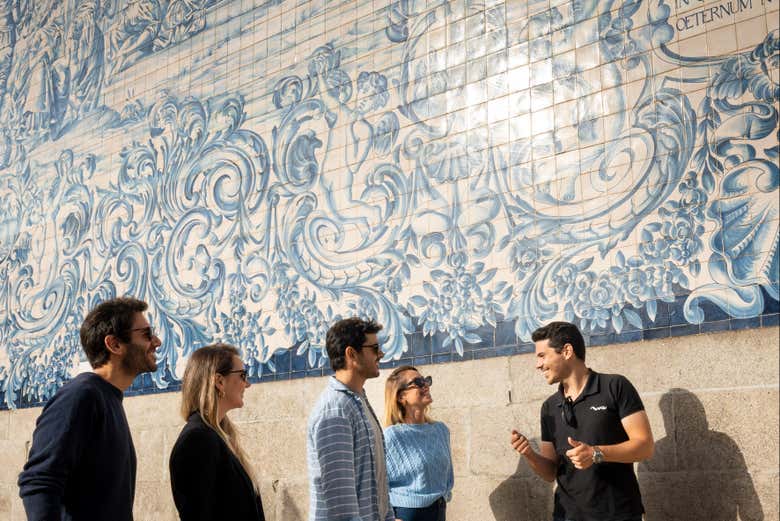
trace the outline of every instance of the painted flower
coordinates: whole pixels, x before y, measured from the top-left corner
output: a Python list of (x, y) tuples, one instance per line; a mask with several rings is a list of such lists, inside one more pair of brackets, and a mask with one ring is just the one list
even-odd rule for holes
[(298, 311), (294, 313), (292, 322), (295, 339), (298, 340), (308, 339), (312, 344), (319, 345), (324, 345), (324, 336), (322, 326), (322, 314), (319, 310), (314, 297), (309, 297), (301, 300), (298, 306)]
[(574, 283), (575, 289), (572, 301), (574, 313), (580, 318), (589, 322), (592, 330), (597, 326), (606, 327), (612, 316), (614, 311), (619, 311), (622, 301), (621, 291), (615, 284), (611, 275), (607, 272), (597, 275), (592, 272), (584, 272), (577, 276)]
[(380, 291), (385, 294), (391, 296), (392, 301), (397, 301), (399, 293), (404, 289), (404, 278), (400, 274), (396, 272), (385, 277), (381, 284)]
[(654, 289), (650, 282), (650, 277), (645, 269), (641, 267), (627, 268), (624, 274), (624, 279), (621, 281), (622, 293), (626, 301), (637, 308), (641, 307), (644, 303), (655, 298)]
[(680, 268), (670, 261), (667, 261), (658, 266), (648, 268), (648, 272), (650, 285), (654, 288), (656, 294), (660, 299), (668, 300), (674, 297), (674, 285), (680, 285), (687, 288), (687, 279)]
[(640, 253), (649, 264), (658, 264), (663, 262), (671, 256), (669, 241), (665, 238), (653, 234), (661, 229), (661, 223), (650, 223), (644, 227), (641, 233), (642, 241), (639, 246)]
[(696, 221), (703, 221), (704, 217), (704, 205), (708, 202), (708, 197), (705, 191), (700, 188), (696, 172), (688, 172), (685, 176), (679, 187), (681, 198), (679, 202), (679, 206), (686, 209)]
[(237, 347), (242, 353), (250, 375), (255, 376), (263, 376), (263, 365), (268, 363), (269, 349), (265, 337), (275, 335), (275, 329), (269, 325), (271, 314), (262, 315), (262, 310), (248, 311), (245, 305), (248, 298), (248, 290), (249, 280), (240, 272), (230, 277), (229, 303), (230, 307), (229, 313), (221, 313), (219, 322), (222, 328), (224, 341)]
[(311, 368), (316, 366), (318, 356), (324, 354), (325, 337), (333, 316), (331, 309), (321, 310), (316, 301), (316, 293), (310, 293), (308, 289), (302, 294), (298, 286), (299, 275), (290, 276), (288, 271), (292, 268), (287, 263), (279, 262), (273, 266), (271, 283), (275, 290), (277, 297), (275, 311), (285, 327), (285, 333), (294, 344), (298, 344), (298, 354), (308, 353), (308, 361)]
[(555, 288), (555, 292), (562, 300), (570, 300), (572, 294), (575, 288), (574, 283), (577, 276), (581, 271), (579, 266), (574, 263), (565, 263), (552, 277)]
[(456, 265), (452, 267), (452, 271), (434, 270), (430, 273), (435, 284), (426, 281), (423, 286), (425, 295), (414, 295), (410, 300), (413, 305), (422, 309), (417, 320), (423, 327), (423, 333), (429, 336), (438, 331), (447, 334), (444, 347), (454, 344), (458, 353), (463, 354), (463, 342), (478, 343), (482, 339), (473, 331), (485, 323), (495, 325), (498, 315), (502, 313), (500, 302), (507, 302), (512, 288), (504, 282), (497, 283), (492, 290), (487, 290), (487, 284), (495, 277), (496, 269), (484, 271), (484, 263), (475, 263), (470, 266)]
[(663, 233), (671, 240), (670, 255), (672, 259), (681, 265), (686, 265), (692, 261), (703, 245), (701, 237), (704, 232), (704, 228), (702, 225), (695, 223), (690, 214), (678, 214), (675, 219), (664, 223)]
[(534, 241), (519, 240), (514, 242), (510, 251), (510, 258), (512, 270), (519, 279), (524, 279), (529, 275), (538, 272), (549, 257), (549, 252), (543, 249), (539, 250), (539, 245)]

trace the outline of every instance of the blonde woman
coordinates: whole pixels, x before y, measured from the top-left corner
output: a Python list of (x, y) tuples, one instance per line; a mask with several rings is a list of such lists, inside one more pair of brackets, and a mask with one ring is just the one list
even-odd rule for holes
[(432, 378), (422, 376), (416, 368), (411, 366), (400, 366), (393, 371), (386, 382), (385, 397), (385, 435), (387, 467), (391, 502), (397, 518), (402, 521), (445, 521), (446, 503), (450, 499), (454, 480), (451, 456), (449, 430), (443, 423), (431, 421), (427, 413), (432, 400), (430, 390)]
[(215, 344), (196, 350), (187, 363), (183, 380), (181, 413), (187, 421), (173, 448), (170, 459), (171, 485), (175, 503), (182, 521), (199, 520), (221, 520), (264, 521), (263, 507), (246, 457), (239, 443), (236, 429), (226, 414), (229, 410), (242, 407), (244, 390), (249, 387), (246, 370), (235, 347), (222, 344)]

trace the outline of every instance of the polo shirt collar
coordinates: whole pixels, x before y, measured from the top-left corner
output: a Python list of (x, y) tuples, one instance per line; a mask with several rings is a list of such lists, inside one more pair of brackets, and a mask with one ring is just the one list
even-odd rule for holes
[[(582, 392), (574, 402), (576, 403), (583, 400), (588, 396), (598, 394), (600, 391), (600, 374), (589, 368), (589, 376), (585, 386)], [(561, 407), (566, 398), (564, 392), (562, 382), (559, 386), (558, 391), (560, 396), (560, 400), (557, 406)]]

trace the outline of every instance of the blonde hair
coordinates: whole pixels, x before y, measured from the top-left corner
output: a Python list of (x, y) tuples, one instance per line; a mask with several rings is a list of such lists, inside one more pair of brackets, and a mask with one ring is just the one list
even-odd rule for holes
[(257, 490), (257, 486), (253, 470), (239, 442), (237, 429), (227, 416), (218, 422), (218, 405), (219, 395), (215, 383), (217, 374), (225, 375), (232, 370), (233, 358), (239, 356), (239, 350), (230, 345), (217, 343), (200, 348), (193, 352), (188, 361), (182, 381), (182, 402), (180, 411), (185, 421), (195, 412), (199, 413), (203, 421), (219, 435), (244, 468)]
[[(406, 382), (402, 381), (401, 374), (407, 371), (415, 371), (419, 372), (416, 367), (408, 365), (404, 365), (398, 367), (391, 373), (386, 382), (385, 389), (385, 408), (384, 425), (388, 427), (395, 424), (404, 423), (405, 409), (403, 405), (398, 401), (398, 396), (401, 385)], [(424, 416), (426, 423), (432, 423), (433, 421), (429, 416), (426, 409)]]

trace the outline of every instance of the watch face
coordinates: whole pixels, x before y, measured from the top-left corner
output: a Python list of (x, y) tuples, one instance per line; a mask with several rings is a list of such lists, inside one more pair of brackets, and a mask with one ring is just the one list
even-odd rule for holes
[(603, 460), (603, 453), (597, 448), (595, 448), (594, 451), (593, 455), (593, 459), (594, 463), (598, 464), (602, 462)]

